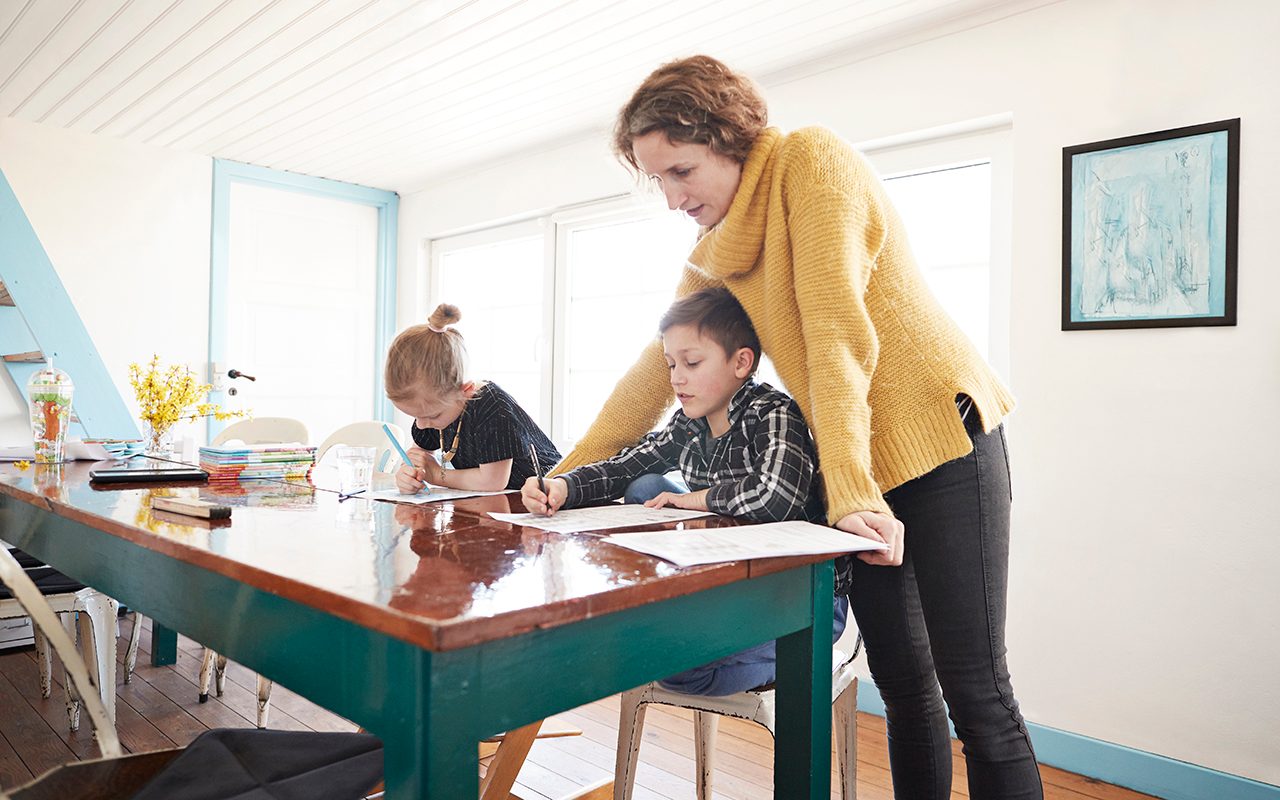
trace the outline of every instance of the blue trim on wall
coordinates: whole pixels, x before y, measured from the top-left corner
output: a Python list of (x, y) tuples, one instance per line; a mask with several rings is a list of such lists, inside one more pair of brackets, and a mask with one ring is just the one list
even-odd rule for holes
[[(1229, 798), (1233, 800), (1280, 800), (1280, 787), (1210, 769), (1186, 762), (1037, 724), (1028, 722), (1038, 762), (1169, 800), (1202, 800), (1206, 798)], [(858, 709), (866, 713), (884, 717), (884, 704), (873, 682), (860, 679), (858, 689)]]
[[(227, 288), (229, 269), (229, 195), (232, 181), (329, 198), (371, 206), (377, 209), (377, 263), (375, 308), (374, 399), (375, 418), (387, 422), (392, 421), (392, 407), (385, 394), (380, 366), (395, 331), (397, 244), (399, 195), (393, 192), (340, 181), (288, 172), (222, 159), (213, 159), (210, 295), (209, 363), (225, 363)], [(210, 418), (208, 433), (210, 440), (222, 429), (222, 424)], [(211, 393), (212, 402), (225, 403), (224, 392)]]

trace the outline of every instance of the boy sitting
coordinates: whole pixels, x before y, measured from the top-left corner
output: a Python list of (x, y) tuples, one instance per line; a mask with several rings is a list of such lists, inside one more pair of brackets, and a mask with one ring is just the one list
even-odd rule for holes
[[(679, 299), (658, 324), (674, 390), (681, 407), (665, 427), (609, 459), (581, 467), (546, 481), (545, 495), (534, 476), (522, 487), (522, 499), (530, 513), (553, 514), (559, 509), (599, 504), (622, 497), (634, 480), (679, 469), (691, 492), (662, 491), (644, 504), (710, 511), (760, 522), (805, 519), (825, 525), (825, 515), (816, 478), (817, 454), (797, 404), (786, 394), (752, 380), (760, 355), (760, 344), (746, 312), (727, 289), (711, 287)], [(663, 687), (691, 694), (727, 695), (773, 682), (776, 665), (775, 642), (770, 642), (661, 681)], [(844, 629), (851, 569), (846, 556), (837, 561), (834, 640)]]

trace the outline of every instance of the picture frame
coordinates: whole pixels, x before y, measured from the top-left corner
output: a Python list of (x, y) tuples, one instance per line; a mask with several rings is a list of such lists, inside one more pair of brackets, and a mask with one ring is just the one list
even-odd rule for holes
[(1219, 121), (1063, 148), (1062, 331), (1236, 325), (1236, 303), (1240, 118)]

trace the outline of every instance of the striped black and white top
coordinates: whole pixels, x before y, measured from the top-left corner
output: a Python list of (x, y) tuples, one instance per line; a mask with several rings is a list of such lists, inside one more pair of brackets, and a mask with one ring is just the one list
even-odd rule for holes
[[(456, 469), (472, 469), (484, 464), (513, 459), (507, 490), (519, 489), (527, 478), (536, 474), (529, 450), (530, 443), (536, 448), (540, 465), (544, 473), (560, 461), (561, 456), (554, 444), (509, 393), (493, 383), (485, 383), (466, 404), (458, 420), (443, 429), (443, 439), (451, 448), (460, 422), (462, 427), (457, 450), (450, 464)], [(415, 423), (411, 430), (412, 439), (418, 447), (428, 451), (441, 450), (441, 432), (434, 428), (420, 429)]]

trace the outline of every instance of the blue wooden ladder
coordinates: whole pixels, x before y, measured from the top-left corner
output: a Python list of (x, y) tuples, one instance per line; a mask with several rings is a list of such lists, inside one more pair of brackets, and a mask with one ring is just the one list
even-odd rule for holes
[(53, 358), (55, 365), (69, 374), (75, 385), (72, 434), (84, 437), (120, 439), (139, 438), (138, 428), (27, 217), (5, 177), (0, 170), (0, 361), (25, 399), (28, 378)]

